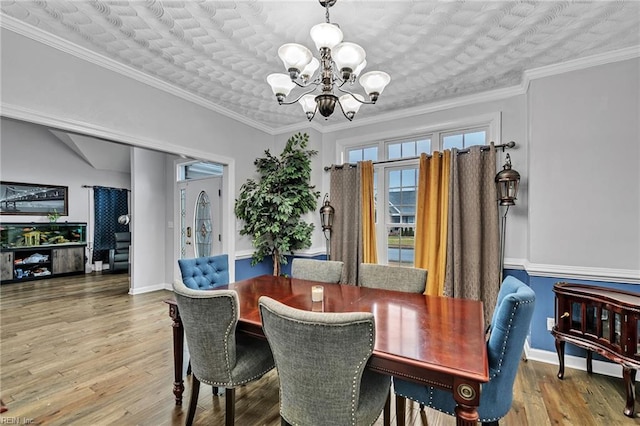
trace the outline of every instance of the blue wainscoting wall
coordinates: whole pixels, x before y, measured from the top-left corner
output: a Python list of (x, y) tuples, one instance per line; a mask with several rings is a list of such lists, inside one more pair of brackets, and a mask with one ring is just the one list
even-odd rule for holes
[[(242, 280), (265, 274), (269, 275), (273, 274), (273, 264), (271, 258), (266, 258), (260, 263), (254, 266), (251, 266), (251, 258), (245, 258), (236, 260), (235, 269), (235, 277), (236, 281)], [(288, 264), (282, 266), (282, 274), (287, 275), (291, 275), (291, 262), (294, 256), (287, 256)], [(307, 258), (321, 260), (326, 260), (326, 255), (322, 254), (322, 255), (312, 256), (308, 256), (304, 258)]]

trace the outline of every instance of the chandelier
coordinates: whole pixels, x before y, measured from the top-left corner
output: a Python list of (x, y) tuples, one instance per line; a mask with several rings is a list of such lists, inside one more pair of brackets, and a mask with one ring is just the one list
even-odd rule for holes
[[(343, 33), (337, 24), (331, 24), (329, 17), (329, 8), (333, 6), (337, 0), (318, 1), (326, 9), (326, 22), (313, 26), (310, 31), (310, 35), (320, 55), (320, 60), (316, 59), (307, 47), (294, 43), (283, 44), (278, 50), (278, 54), (289, 74), (279, 73), (270, 74), (267, 79), (277, 100), (280, 105), (289, 105), (299, 102), (310, 122), (318, 111), (325, 119), (333, 114), (337, 103), (345, 116), (350, 122), (363, 104), (375, 104), (379, 96), (390, 81), (390, 77), (386, 72), (372, 71), (360, 75), (366, 64), (366, 54), (363, 48), (355, 43), (343, 42)], [(345, 85), (353, 86), (357, 79), (369, 98), (368, 102), (362, 95), (345, 89)], [(292, 101), (286, 103), (285, 99), (296, 86), (308, 90)], [(335, 95), (334, 90), (345, 94), (339, 97)], [(319, 72), (314, 76), (319, 67)]]

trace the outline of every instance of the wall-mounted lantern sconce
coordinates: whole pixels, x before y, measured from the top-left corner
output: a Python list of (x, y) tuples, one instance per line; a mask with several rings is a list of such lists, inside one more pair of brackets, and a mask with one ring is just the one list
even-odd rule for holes
[(330, 205), (329, 199), (329, 195), (327, 192), (324, 197), (323, 204), (320, 210), (320, 215), (322, 227), (322, 230), (325, 236), (326, 242), (326, 255), (328, 261), (330, 258), (330, 242), (332, 226), (335, 213), (335, 209)]
[(511, 161), (510, 156), (507, 152), (503, 170), (498, 173), (495, 178), (498, 188), (498, 197), (499, 205), (504, 206), (510, 206), (515, 205), (515, 200), (517, 199), (517, 195), (520, 178), (520, 174), (511, 168)]
[(520, 178), (520, 174), (511, 168), (511, 161), (510, 156), (507, 152), (503, 169), (503, 170), (496, 174), (495, 180), (497, 187), (499, 206), (506, 206), (501, 222), (500, 245), (500, 283), (502, 282), (504, 269), (504, 256), (505, 244), (506, 222), (509, 207), (515, 205), (515, 200), (517, 199), (517, 195)]

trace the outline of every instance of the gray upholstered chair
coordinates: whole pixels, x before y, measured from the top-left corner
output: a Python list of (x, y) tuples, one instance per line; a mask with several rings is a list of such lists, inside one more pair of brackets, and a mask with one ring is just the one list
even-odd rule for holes
[(310, 259), (294, 258), (292, 262), (291, 274), (293, 278), (330, 283), (338, 283), (340, 282), (344, 265), (344, 262), (340, 261), (318, 260)]
[(127, 231), (128, 232), (116, 232), (114, 236), (115, 238), (115, 247), (109, 250), (109, 271), (113, 273), (118, 272), (129, 272), (129, 255), (131, 240), (131, 233)]
[(427, 270), (418, 268), (381, 265), (364, 263), (359, 265), (359, 275), (358, 280), (359, 286), (415, 293), (422, 293), (425, 291), (427, 276)]
[(173, 285), (191, 357), (192, 381), (190, 400), (186, 424), (191, 425), (194, 418), (199, 392), (200, 382), (215, 386), (226, 388), (225, 399), (225, 413), (226, 425), (233, 425), (235, 412), (235, 387), (242, 385), (259, 378), (275, 367), (268, 341), (235, 333), (239, 315), (239, 304), (237, 293), (232, 290), (196, 290), (188, 288), (181, 281), (176, 280)]
[[(479, 420), (485, 425), (497, 425), (499, 420), (508, 413), (512, 405), (513, 387), (525, 340), (529, 330), (535, 303), (535, 293), (530, 287), (514, 277), (508, 276), (503, 280), (490, 326), (490, 333), (487, 343), (487, 349), (489, 361), (489, 382), (483, 385), (478, 410)], [(438, 389), (394, 378), (394, 388), (396, 395), (396, 416), (398, 425), (404, 425), (405, 407), (405, 398), (416, 401), (423, 405), (453, 415), (456, 404), (451, 393)]]
[(280, 382), (280, 414), (283, 425), (372, 425), (385, 408), (385, 420), (389, 419), (389, 408), (390, 377), (366, 369), (367, 362), (374, 349), (375, 329), (373, 314), (364, 312), (330, 313), (304, 311), (287, 306), (264, 295), (259, 300), (259, 304), (264, 332), (272, 349)]

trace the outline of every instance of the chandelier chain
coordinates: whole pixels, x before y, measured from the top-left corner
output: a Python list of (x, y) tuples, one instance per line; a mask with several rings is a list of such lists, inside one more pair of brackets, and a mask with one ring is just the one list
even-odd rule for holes
[(326, 14), (326, 23), (330, 23), (329, 6), (330, 8), (329, 3), (330, 2), (326, 2), (325, 4)]

